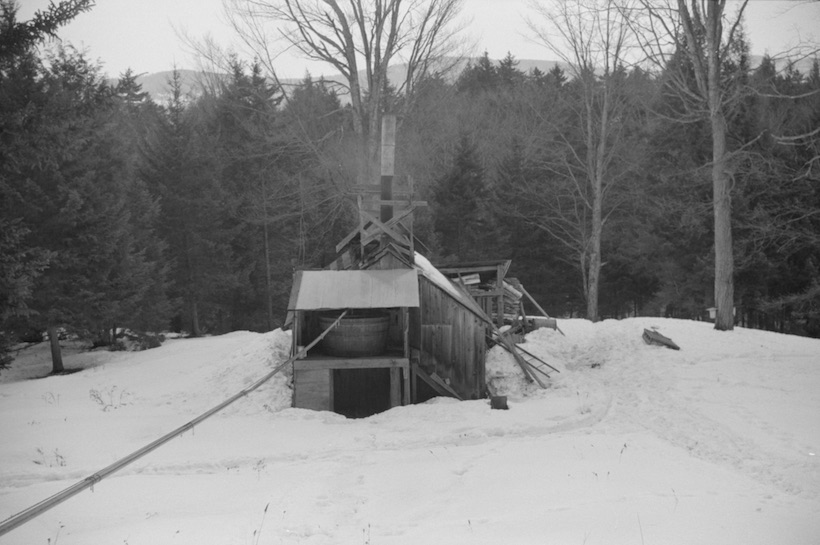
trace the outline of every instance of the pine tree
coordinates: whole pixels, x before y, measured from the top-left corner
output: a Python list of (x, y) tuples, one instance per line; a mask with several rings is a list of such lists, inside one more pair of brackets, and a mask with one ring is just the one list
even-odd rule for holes
[(220, 182), (221, 168), (217, 140), (219, 135), (210, 131), (208, 106), (201, 101), (186, 104), (178, 71), (174, 71), (170, 82), (172, 95), (156, 128), (147, 138), (143, 146), (139, 176), (153, 196), (160, 198), (159, 233), (167, 245), (166, 259), (170, 266), (170, 297), (177, 302), (178, 326), (196, 336), (225, 327), (226, 310), (223, 305), (224, 294), (232, 289), (236, 282), (231, 244), (237, 222), (231, 218), (232, 202)]
[(251, 65), (249, 74), (241, 61), (234, 59), (231, 79), (223, 87), (218, 96), (213, 97), (213, 110), (210, 121), (211, 131), (220, 135), (216, 143), (221, 163), (220, 184), (229, 199), (233, 238), (231, 242), (233, 275), (236, 279), (224, 302), (231, 329), (249, 329), (268, 330), (274, 327), (272, 280), (272, 233), (269, 218), (281, 204), (288, 205), (287, 199), (281, 199), (281, 185), (287, 178), (281, 172), (287, 153), (287, 136), (281, 123), (278, 107), (283, 97), (277, 88), (266, 81), (257, 62)]
[[(111, 90), (99, 75), (99, 68), (70, 48), (61, 48), (47, 58), (47, 65), (19, 62), (20, 71), (8, 71), (15, 81), (4, 80), (11, 104), (24, 101), (27, 111), (24, 121), (6, 134), (16, 134), (18, 139), (9, 146), (13, 158), (5, 164), (3, 191), (5, 211), (27, 231), (27, 243), (48, 253), (50, 260), (32, 289), (30, 323), (49, 330), (53, 349), (54, 371), (63, 370), (56, 331), (64, 328), (85, 334), (110, 329), (117, 324), (127, 325), (137, 308), (146, 310), (144, 279), (157, 271), (157, 263), (146, 259), (146, 249), (155, 239), (137, 234), (135, 222), (145, 221), (144, 217), (137, 218), (131, 205), (135, 189), (129, 176), (127, 146), (121, 145), (116, 104)], [(9, 116), (8, 121), (13, 124), (20, 117)]]
[(462, 135), (454, 151), (450, 168), (437, 182), (434, 188), (433, 214), (435, 230), (439, 238), (439, 244), (447, 260), (463, 261), (480, 258), (485, 251), (480, 243), (491, 231), (486, 205), (488, 194), (484, 178), (485, 174), (474, 145), (466, 135)]
[(459, 92), (476, 93), (487, 92), (497, 88), (500, 84), (500, 80), (497, 67), (495, 67), (489, 57), (487, 51), (477, 60), (475, 64), (470, 63), (461, 73), (456, 83), (456, 87)]
[(496, 70), (497, 77), (501, 86), (509, 88), (513, 88), (520, 85), (525, 81), (526, 75), (520, 70), (517, 67), (519, 63), (509, 51), (503, 60), (501, 60)]
[(157, 120), (157, 108), (142, 90), (129, 70), (114, 89), (112, 111), (105, 124), (99, 130), (99, 135), (110, 147), (112, 176), (117, 182), (122, 203), (119, 219), (123, 223), (105, 285), (108, 291), (106, 298), (106, 311), (97, 328), (103, 343), (113, 343), (117, 328), (122, 327), (145, 331), (160, 331), (168, 327), (170, 318), (170, 303), (167, 296), (169, 285), (165, 251), (166, 245), (159, 236), (159, 203), (138, 176), (139, 147)]

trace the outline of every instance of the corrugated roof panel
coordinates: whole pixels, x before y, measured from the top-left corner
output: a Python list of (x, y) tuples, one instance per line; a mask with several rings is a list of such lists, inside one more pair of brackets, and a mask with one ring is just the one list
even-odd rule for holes
[(288, 310), (309, 310), (362, 308), (419, 307), (419, 298), (417, 272), (413, 270), (364, 270), (342, 271), (332, 270), (310, 271), (296, 271)]

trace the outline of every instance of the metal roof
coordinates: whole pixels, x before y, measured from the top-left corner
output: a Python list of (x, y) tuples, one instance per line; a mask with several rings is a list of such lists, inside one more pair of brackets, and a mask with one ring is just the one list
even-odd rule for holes
[(343, 270), (296, 271), (293, 284), (288, 310), (310, 310), (363, 308), (419, 307), (419, 297), (417, 271), (410, 269), (399, 270)]

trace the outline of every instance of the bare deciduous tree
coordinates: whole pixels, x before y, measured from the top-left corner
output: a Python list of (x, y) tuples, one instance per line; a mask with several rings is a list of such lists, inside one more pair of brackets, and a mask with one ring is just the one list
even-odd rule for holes
[[(432, 70), (441, 67), (438, 63), (453, 51), (455, 33), (459, 30), (455, 25), (463, 0), (224, 0), (227, 14), (235, 28), (273, 74), (274, 58), (285, 49), (277, 44), (283, 43), (299, 51), (309, 59), (325, 62), (344, 77), (346, 90), (349, 94), (354, 128), (361, 148), (358, 175), (363, 183), (374, 182), (382, 113), (385, 108), (385, 92), (389, 83), (395, 85), (399, 94), (411, 95), (415, 84)], [(402, 81), (388, 81), (388, 67), (402, 63), (405, 69)]]
[[(727, 15), (727, 0), (680, 0), (665, 2), (650, 0), (640, 0), (639, 10), (634, 10), (631, 19), (649, 59), (669, 76), (670, 87), (674, 88), (687, 110), (681, 114), (685, 121), (709, 119), (712, 141), (711, 173), (713, 194), (715, 274), (714, 289), (716, 311), (715, 328), (719, 330), (732, 330), (734, 326), (734, 260), (732, 230), (731, 193), (733, 166), (727, 142), (727, 111), (734, 98), (725, 82), (724, 64), (740, 39), (742, 17), (749, 0), (741, 0), (734, 15)], [(680, 70), (669, 70), (676, 65)]]
[(612, 189), (622, 177), (623, 169), (616, 165), (623, 157), (624, 142), (621, 138), (629, 102), (623, 87), (630, 42), (629, 27), (623, 19), (625, 12), (620, 11), (613, 0), (585, 0), (577, 2), (556, 2), (545, 4), (536, 1), (531, 4), (540, 19), (528, 21), (530, 30), (569, 67), (573, 88), (579, 92), (579, 101), (573, 109), (576, 122), (568, 126), (553, 126), (556, 139), (548, 144), (559, 152), (548, 154), (547, 171), (562, 181), (550, 188), (542, 187), (537, 198), (544, 205), (533, 223), (559, 240), (575, 253), (581, 271), (587, 306), (587, 317), (594, 321), (599, 318), (598, 299), (600, 274), (603, 263), (601, 255), (602, 234), (613, 203), (608, 201)]

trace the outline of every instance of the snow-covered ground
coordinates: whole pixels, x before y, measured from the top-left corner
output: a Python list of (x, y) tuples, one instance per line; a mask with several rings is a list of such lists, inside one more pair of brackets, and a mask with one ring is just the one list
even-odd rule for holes
[[(2, 545), (110, 545), (403, 544), (818, 544), (820, 533), (820, 341), (743, 329), (721, 334), (705, 323), (645, 318), (594, 324), (577, 319), (559, 322), (566, 336), (545, 328), (529, 335), (524, 346), (560, 370), (546, 391), (525, 384), (516, 366), (497, 347), (488, 354), (488, 373), (497, 389), (509, 396), (509, 411), (491, 410), (487, 400), (460, 402), (444, 399), (396, 409), (365, 419), (349, 420), (335, 414), (290, 408), (289, 375), (282, 374), (201, 425), (54, 509), (1, 537)], [(66, 355), (67, 367), (84, 369), (75, 374), (29, 380), (49, 371), (47, 347), (40, 345), (25, 350), (11, 369), (0, 372), (0, 521), (79, 481), (185, 423), (244, 388), (286, 358), (290, 336), (278, 331), (266, 334), (239, 332), (217, 337), (169, 341), (161, 348), (139, 353), (77, 352)], [(652, 326), (682, 347), (680, 352), (644, 344), (641, 333)]]

